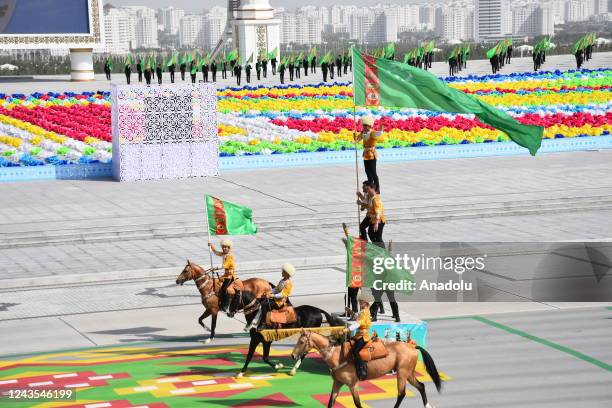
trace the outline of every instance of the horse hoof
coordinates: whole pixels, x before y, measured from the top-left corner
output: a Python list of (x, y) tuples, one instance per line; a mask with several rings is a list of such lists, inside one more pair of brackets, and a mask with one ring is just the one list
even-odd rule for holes
[(426, 408), (435, 408), (432, 404), (428, 403), (427, 403), (425, 407)]
[(211, 343), (212, 339), (210, 338), (208, 338), (203, 341), (204, 344), (208, 344)]
[(245, 375), (244, 374), (243, 372), (239, 372), (236, 376), (236, 378), (241, 378)]
[(290, 376), (294, 376), (296, 374), (296, 370), (295, 369), (291, 369), (289, 373)]
[(279, 369), (285, 368), (283, 367), (285, 366), (281, 363), (277, 363), (274, 368), (278, 370)]

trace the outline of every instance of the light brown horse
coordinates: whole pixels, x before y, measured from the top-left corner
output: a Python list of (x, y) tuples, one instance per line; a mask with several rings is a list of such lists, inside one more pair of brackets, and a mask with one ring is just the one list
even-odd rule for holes
[[(195, 283), (201, 296), (202, 303), (205, 309), (203, 313), (198, 319), (198, 323), (206, 330), (208, 329), (202, 321), (211, 315), (211, 320), (210, 337), (204, 341), (208, 344), (214, 338), (218, 313), (220, 309), (219, 304), (219, 293), (222, 284), (221, 279), (212, 276), (212, 270), (205, 270), (200, 266), (187, 260), (187, 264), (176, 279), (176, 284), (183, 285), (186, 281), (193, 280)], [(252, 278), (242, 281), (244, 289), (256, 293), (261, 296), (270, 291), (272, 286), (270, 282), (259, 278)]]
[[(392, 370), (396, 370), (398, 394), (395, 407), (399, 407), (406, 393), (405, 388), (407, 381), (419, 391), (425, 408), (434, 408), (427, 400), (424, 384), (416, 380), (415, 371), (419, 351), (421, 352), (426, 369), (439, 392), (441, 388), (441, 379), (433, 360), (427, 351), (419, 346), (415, 346), (404, 342), (392, 342), (385, 345), (389, 354), (384, 358), (373, 360), (367, 363), (368, 380), (383, 376)], [(358, 379), (354, 363), (343, 355), (341, 351), (341, 344), (332, 343), (328, 338), (316, 333), (304, 330), (293, 350), (292, 355), (293, 359), (300, 359), (313, 348), (321, 355), (324, 362), (329, 366), (333, 382), (332, 389), (328, 403), (328, 408), (333, 407), (341, 387), (345, 385), (349, 386), (356, 407), (361, 408), (361, 403), (357, 389)]]

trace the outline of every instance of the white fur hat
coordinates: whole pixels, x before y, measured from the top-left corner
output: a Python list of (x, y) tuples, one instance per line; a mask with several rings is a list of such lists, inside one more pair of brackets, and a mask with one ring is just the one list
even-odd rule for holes
[(363, 116), (361, 119), (361, 121), (362, 125), (366, 125), (373, 126), (374, 124), (374, 118), (370, 116)]
[(282, 265), (282, 271), (286, 272), (290, 277), (294, 275), (295, 273), (295, 268), (292, 264), (288, 263), (286, 263)]
[(220, 244), (222, 245), (220, 246), (229, 246), (227, 247), (232, 248), (233, 244), (231, 240), (227, 239), (223, 239)]
[(367, 291), (365, 291), (362, 289), (361, 288), (357, 297), (357, 300), (361, 302), (365, 302), (369, 304), (372, 304), (373, 302), (373, 298), (371, 294)]

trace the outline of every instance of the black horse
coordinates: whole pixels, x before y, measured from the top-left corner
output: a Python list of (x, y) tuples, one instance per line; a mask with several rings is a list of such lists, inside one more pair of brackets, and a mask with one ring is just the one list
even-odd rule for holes
[[(246, 319), (246, 329), (248, 328), (250, 336), (250, 341), (249, 348), (244, 366), (237, 377), (242, 377), (246, 371), (257, 347), (261, 343), (263, 346), (263, 361), (275, 369), (279, 369), (285, 367), (280, 363), (274, 363), (269, 360), (270, 349), (272, 341), (265, 341), (262, 335), (258, 330), (264, 328), (260, 322), (265, 320), (266, 312), (270, 310), (273, 300), (265, 298), (258, 299), (250, 292), (245, 291), (235, 295), (229, 308), (228, 315), (232, 316), (238, 311), (242, 310)], [(335, 315), (331, 315), (322, 309), (308, 305), (302, 305), (294, 308), (297, 320), (295, 323), (284, 325), (283, 328), (312, 328), (321, 327), (324, 316), (329, 326), (341, 326), (346, 325), (344, 321)], [(289, 374), (294, 376), (304, 357), (303, 355), (302, 358), (298, 359)], [(253, 322), (256, 317), (260, 320)]]

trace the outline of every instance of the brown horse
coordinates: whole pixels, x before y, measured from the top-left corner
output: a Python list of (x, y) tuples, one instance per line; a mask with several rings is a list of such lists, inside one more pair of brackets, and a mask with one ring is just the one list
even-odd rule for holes
[[(370, 361), (367, 365), (368, 374), (367, 379), (373, 379), (383, 376), (392, 370), (396, 370), (398, 393), (395, 408), (399, 407), (405, 395), (406, 380), (419, 391), (425, 408), (434, 408), (427, 400), (424, 384), (416, 380), (415, 369), (418, 358), (418, 351), (421, 352), (426, 369), (439, 392), (441, 388), (441, 379), (433, 360), (427, 351), (419, 346), (414, 346), (404, 342), (392, 342), (385, 345), (389, 353), (386, 357)], [(321, 355), (323, 360), (330, 368), (330, 372), (333, 379), (332, 389), (328, 403), (328, 408), (333, 407), (341, 387), (346, 384), (350, 389), (356, 407), (361, 408), (361, 403), (357, 389), (358, 379), (354, 363), (343, 355), (341, 351), (341, 344), (332, 343), (327, 337), (305, 330), (300, 337), (292, 353), (292, 357), (296, 360), (300, 359), (313, 348)]]
[[(220, 309), (219, 304), (219, 292), (222, 284), (221, 279), (212, 276), (212, 270), (205, 270), (200, 266), (187, 260), (187, 264), (179, 275), (176, 280), (176, 284), (183, 285), (186, 281), (193, 280), (195, 283), (201, 295), (201, 299), (205, 309), (203, 313), (198, 319), (198, 323), (207, 331), (207, 327), (204, 325), (203, 320), (210, 316), (212, 321), (210, 330), (211, 334), (209, 338), (204, 341), (207, 343), (211, 342), (215, 334), (217, 316)], [(252, 291), (262, 296), (273, 287), (270, 282), (257, 278), (252, 278), (242, 281), (245, 290)]]

